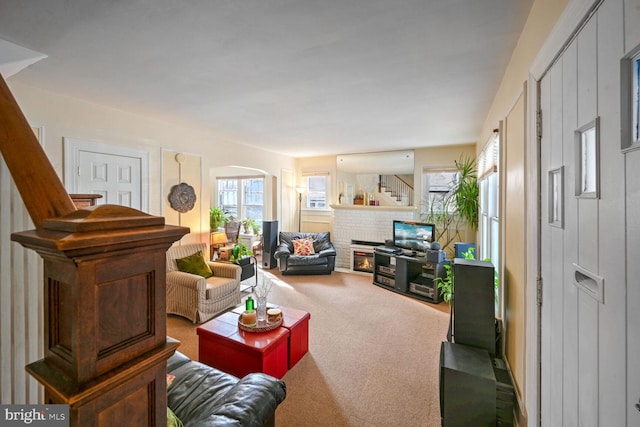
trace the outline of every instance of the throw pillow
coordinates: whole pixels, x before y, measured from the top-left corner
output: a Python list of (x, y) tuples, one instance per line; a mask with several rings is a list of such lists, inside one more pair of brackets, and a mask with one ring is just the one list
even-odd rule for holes
[(167, 409), (167, 427), (183, 427), (183, 423), (182, 422), (174, 413), (168, 406)]
[(312, 240), (307, 238), (303, 238), (301, 239), (297, 239), (292, 241), (294, 248), (294, 254), (304, 256), (314, 255), (315, 253)]
[(205, 278), (211, 277), (213, 274), (211, 269), (204, 259), (204, 254), (200, 251), (199, 252), (181, 259), (176, 259), (177, 266), (180, 271), (189, 273), (199, 275)]
[(174, 379), (175, 379), (175, 375), (168, 373), (166, 374), (167, 382), (167, 387), (168, 387), (172, 384)]

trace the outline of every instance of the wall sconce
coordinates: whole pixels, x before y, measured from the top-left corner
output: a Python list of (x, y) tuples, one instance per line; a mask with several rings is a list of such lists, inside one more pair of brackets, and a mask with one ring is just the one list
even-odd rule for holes
[(305, 187), (296, 187), (295, 189), (298, 194), (299, 205), (298, 220), (299, 218), (298, 231), (301, 232), (301, 212), (302, 200), (302, 196), (305, 191)]

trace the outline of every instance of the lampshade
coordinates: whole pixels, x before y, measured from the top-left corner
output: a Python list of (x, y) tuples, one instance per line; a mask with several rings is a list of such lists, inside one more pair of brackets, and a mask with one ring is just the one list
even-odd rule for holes
[(211, 245), (215, 245), (224, 244), (228, 242), (228, 240), (225, 232), (223, 231), (216, 231), (211, 234)]
[(305, 191), (305, 187), (296, 187), (295, 189), (298, 194), (303, 194)]

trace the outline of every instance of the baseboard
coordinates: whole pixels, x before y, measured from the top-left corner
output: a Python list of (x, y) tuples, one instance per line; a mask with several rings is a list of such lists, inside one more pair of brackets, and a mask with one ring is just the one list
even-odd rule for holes
[(523, 401), (522, 397), (519, 392), (517, 387), (515, 386), (516, 382), (515, 382), (509, 362), (506, 357), (503, 357), (503, 360), (507, 369), (510, 378), (513, 385), (515, 399), (513, 413), (513, 422), (515, 427), (522, 426), (527, 426), (528, 424), (526, 409), (522, 403)]

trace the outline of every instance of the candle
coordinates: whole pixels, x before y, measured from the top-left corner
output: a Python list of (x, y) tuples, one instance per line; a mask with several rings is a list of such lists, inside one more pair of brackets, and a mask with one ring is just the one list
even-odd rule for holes
[(253, 309), (252, 311), (247, 311), (243, 312), (241, 319), (241, 321), (244, 325), (249, 326), (254, 326), (256, 323), (256, 313)]
[(281, 316), (281, 311), (282, 310), (273, 308), (268, 310), (267, 311), (268, 321), (271, 322), (275, 322), (279, 320)]

